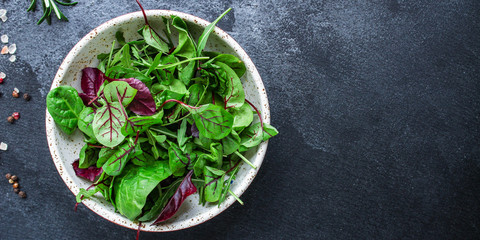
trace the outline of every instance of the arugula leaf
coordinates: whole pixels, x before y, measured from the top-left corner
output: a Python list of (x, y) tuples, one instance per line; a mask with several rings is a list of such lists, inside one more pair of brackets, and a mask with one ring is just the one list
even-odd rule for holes
[(187, 58), (192, 58), (197, 56), (196, 51), (195, 44), (191, 37), (190, 36), (187, 25), (180, 17), (176, 16), (172, 16), (172, 26), (173, 26), (178, 30), (179, 34), (179, 42), (176, 48), (173, 52), (172, 54), (175, 55)]
[(146, 25), (143, 29), (142, 33), (145, 40), (148, 45), (156, 49), (160, 52), (163, 53), (167, 53), (169, 50), (168, 45), (153, 31), (149, 25)]
[(56, 88), (49, 92), (47, 96), (46, 102), (48, 111), (57, 125), (63, 131), (68, 134), (72, 134), (77, 127), (79, 113), (84, 109), (84, 105), (78, 94), (77, 90), (75, 88), (68, 86), (61, 86)]
[(204, 30), (198, 41), (197, 52), (197, 56), (200, 56), (205, 47), (209, 36), (214, 29), (216, 24), (232, 9), (230, 8), (223, 13), (213, 22), (208, 25)]

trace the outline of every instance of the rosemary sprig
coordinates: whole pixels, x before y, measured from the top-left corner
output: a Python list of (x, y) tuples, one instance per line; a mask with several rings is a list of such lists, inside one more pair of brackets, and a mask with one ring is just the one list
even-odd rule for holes
[[(59, 20), (69, 21), (68, 20), (68, 19), (60, 10), (57, 5), (57, 3), (64, 6), (72, 6), (77, 4), (79, 2), (71, 2), (71, 0), (66, 0), (62, 1), (58, 0), (40, 0), (42, 4), (43, 10), (43, 14), (42, 16), (37, 23), (38, 25), (42, 23), (42, 22), (46, 20), (49, 25), (51, 24), (51, 17), (52, 11), (53, 11)], [(31, 1), (30, 5), (26, 12), (35, 11), (36, 9), (36, 4), (37, 0), (31, 0)]]

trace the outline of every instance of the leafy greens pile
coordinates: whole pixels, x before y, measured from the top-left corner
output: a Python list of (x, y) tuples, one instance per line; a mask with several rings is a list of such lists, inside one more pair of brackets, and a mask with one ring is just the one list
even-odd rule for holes
[[(77, 197), (77, 204), (99, 192), (122, 214), (132, 220), (143, 222), (155, 220), (154, 224), (167, 220), (174, 215), (186, 197), (198, 191), (201, 205), (208, 202), (221, 204), (229, 194), (241, 202), (230, 189), (242, 161), (255, 168), (242, 154), (279, 133), (273, 126), (263, 123), (257, 108), (246, 99), (240, 78), (244, 75), (246, 68), (242, 61), (233, 55), (204, 51), (207, 40), (215, 25), (230, 9), (207, 26), (197, 42), (193, 40), (184, 21), (175, 15), (164, 19), (166, 39), (162, 38), (149, 24), (145, 15), (145, 25), (139, 32), (143, 38), (135, 41), (126, 42), (122, 32), (117, 33), (110, 52), (97, 56), (100, 61), (98, 68), (86, 68), (82, 70), (81, 86), (83, 94), (69, 86), (61, 86), (54, 89), (47, 95), (47, 107), (58, 127), (68, 134), (73, 133), (77, 127), (85, 134), (85, 142), (78, 159), (72, 165), (77, 175), (94, 182), (88, 189), (81, 189)], [(172, 29), (178, 32), (178, 45), (174, 46), (172, 39)], [(254, 123), (254, 112), (258, 114), (260, 122)]]

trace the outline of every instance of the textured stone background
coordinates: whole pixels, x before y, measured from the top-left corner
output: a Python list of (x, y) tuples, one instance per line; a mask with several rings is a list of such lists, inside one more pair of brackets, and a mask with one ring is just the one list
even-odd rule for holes
[[(242, 197), (246, 206), (235, 205), (211, 221), (184, 231), (160, 234), (142, 233), (141, 239), (435, 239), (472, 239), (480, 236), (480, 1), (409, 1), (401, 0), (367, 1), (334, 0), (324, 1), (165, 1), (143, 0), (145, 9), (170, 9), (186, 12), (211, 21), (228, 7), (234, 9), (219, 25), (236, 39), (253, 59), (263, 79), (269, 95), (273, 123), (282, 133), (271, 141), (265, 161), (255, 181)], [(18, 47), (17, 62), (11, 64), (5, 56), (0, 56), (0, 70), (8, 73), (8, 79), (0, 88), (0, 140), (9, 143), (9, 151), (0, 153), (0, 173), (13, 172), (21, 177), (21, 184), (28, 194), (27, 200), (19, 199), (5, 180), (0, 180), (0, 239), (134, 239), (135, 232), (112, 224), (83, 207), (73, 213), (74, 197), (60, 178), (50, 158), (45, 135), (44, 122), (45, 97), (55, 73), (63, 58), (79, 39), (96, 26), (112, 18), (139, 9), (133, 0), (81, 0), (76, 7), (60, 7), (70, 19), (70, 23), (54, 21), (52, 26), (34, 24), (42, 12), (25, 13), (29, 2), (25, 0), (1, 0), (0, 7), (8, 9), (9, 21), (0, 25), (0, 34), (7, 34)], [(10, 98), (14, 86), (33, 95), (31, 102)], [(20, 111), (23, 117), (12, 126), (4, 119), (14, 111)]]

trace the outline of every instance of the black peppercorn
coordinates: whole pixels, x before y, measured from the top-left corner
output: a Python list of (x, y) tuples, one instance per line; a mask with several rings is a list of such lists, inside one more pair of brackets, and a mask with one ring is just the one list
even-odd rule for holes
[(7, 121), (10, 123), (14, 123), (15, 120), (14, 117), (10, 116), (7, 118)]
[(10, 179), (14, 180), (12, 181), (17, 181), (18, 179), (19, 178), (15, 175), (13, 175), (13, 177), (12, 175)]
[(17, 194), (21, 191), (17, 188), (14, 188), (14, 192)]
[(12, 95), (14, 98), (18, 98), (19, 97), (19, 93), (18, 92), (14, 90), (12, 93)]
[(8, 181), (12, 176), (10, 173), (7, 173), (5, 176)]
[(29, 101), (30, 101), (31, 97), (28, 93), (25, 93), (23, 96), (24, 100)]
[(26, 193), (23, 191), (21, 191), (18, 193), (21, 198), (26, 198)]

